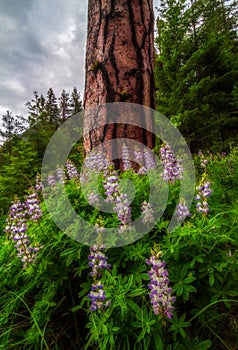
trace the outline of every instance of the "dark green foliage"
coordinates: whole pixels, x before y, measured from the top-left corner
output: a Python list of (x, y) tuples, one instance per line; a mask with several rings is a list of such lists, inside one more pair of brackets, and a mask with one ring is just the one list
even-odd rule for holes
[(4, 141), (3, 147), (4, 151), (4, 154), (7, 154), (9, 159), (10, 155), (11, 157), (12, 148), (14, 141), (15, 136), (16, 134), (17, 126), (17, 122), (16, 118), (13, 117), (9, 111), (6, 111), (8, 112), (4, 115), (2, 117), (0, 132), (0, 135)]
[(14, 136), (16, 127), (16, 123), (14, 118), (8, 110), (5, 116), (4, 114), (2, 117), (2, 127), (0, 131), (0, 134), (4, 139), (9, 140)]
[[(2, 211), (5, 212), (16, 194), (20, 197), (24, 195), (28, 189), (37, 172), (40, 171), (41, 165), (45, 150), (51, 137), (59, 126), (68, 118), (75, 113), (82, 110), (82, 103), (80, 100), (80, 95), (75, 87), (70, 98), (64, 89), (61, 98), (57, 100), (52, 88), (48, 89), (47, 99), (36, 91), (34, 91), (32, 100), (26, 103), (28, 110), (28, 117), (18, 116), (13, 117), (9, 111), (2, 117), (1, 135), (3, 138), (3, 143), (0, 149), (0, 206)], [(73, 151), (78, 154), (78, 151)]]
[(77, 89), (75, 86), (71, 94), (70, 103), (71, 111), (71, 115), (73, 115), (77, 113), (82, 111), (83, 110), (82, 103), (81, 99), (80, 94)]
[(21, 197), (25, 194), (27, 189), (31, 186), (37, 172), (40, 168), (40, 164), (37, 160), (37, 155), (32, 146), (29, 142), (22, 140), (18, 140), (17, 145), (12, 148), (11, 157), (5, 165), (1, 166), (0, 173), (0, 206), (2, 210), (6, 212), (9, 206), (15, 195)]
[(63, 90), (59, 99), (60, 109), (61, 109), (60, 118), (62, 123), (67, 119), (68, 119), (71, 114), (70, 106), (70, 102), (69, 95), (65, 90)]
[(47, 93), (47, 99), (42, 94), (39, 96), (38, 92), (34, 90), (34, 98), (26, 104), (28, 106), (29, 114), (27, 118), (23, 118), (22, 127), (21, 131), (24, 132), (24, 136), (29, 138), (29, 141), (33, 143), (38, 154), (38, 158), (42, 159), (44, 155), (44, 152), (50, 139), (59, 126), (72, 115), (82, 110), (82, 103), (80, 100), (80, 95), (75, 87), (72, 92), (71, 97), (69, 95), (64, 89), (62, 92), (60, 98), (57, 99), (52, 88), (49, 89)]
[[(33, 243), (39, 243), (44, 246), (38, 255), (36, 264), (22, 271), (22, 264), (16, 256), (14, 244), (1, 234), (0, 267), (1, 284), (0, 301), (0, 349), (119, 349), (123, 350), (138, 349), (160, 350), (187, 349), (201, 350), (234, 349), (238, 340), (237, 321), (238, 301), (238, 265), (237, 261), (238, 243), (237, 231), (238, 227), (237, 213), (238, 183), (238, 152), (235, 148), (228, 156), (207, 154), (208, 163), (205, 170), (199, 167), (199, 159), (194, 159), (197, 166), (198, 184), (204, 175), (212, 182), (213, 193), (209, 199), (210, 213), (206, 216), (196, 213), (195, 206), (191, 208), (192, 217), (173, 232), (167, 233), (169, 210), (156, 227), (143, 238), (131, 245), (110, 249), (106, 252), (111, 269), (104, 272), (102, 280), (106, 290), (107, 297), (111, 299), (111, 306), (104, 311), (91, 313), (87, 296), (92, 282), (88, 260), (89, 248), (71, 239), (56, 227), (42, 202), (43, 216), (37, 224), (31, 223), (28, 233)], [(163, 251), (172, 287), (176, 298), (174, 317), (169, 321), (153, 314), (148, 293), (148, 267), (144, 261), (150, 257), (151, 249), (157, 246)], [(66, 185), (67, 193), (77, 212), (93, 223), (98, 212), (84, 199), (77, 183), (72, 180)], [(132, 179), (136, 189), (134, 211), (138, 211), (139, 202), (144, 199), (148, 190), (147, 178), (132, 176), (129, 172), (122, 177)], [(170, 185), (170, 194), (169, 205), (175, 207), (178, 188), (178, 184)], [(110, 217), (105, 215), (105, 223), (110, 225)]]
[(45, 107), (46, 112), (48, 120), (50, 124), (56, 125), (58, 124), (59, 116), (59, 109), (57, 99), (54, 93), (52, 88), (50, 88), (47, 93), (47, 99)]
[(158, 31), (157, 44), (159, 50), (156, 57), (156, 65), (155, 69), (157, 89), (156, 99), (157, 103), (157, 109), (168, 117), (178, 126), (190, 145), (192, 151), (197, 151), (201, 148), (215, 151), (229, 149), (229, 145), (237, 141), (237, 116), (236, 85), (238, 78), (238, 53), (236, 25), (237, 21), (237, 4), (224, 1), (199, 0), (186, 4), (180, 1), (165, 1), (165, 5), (160, 7), (160, 13), (157, 21)]

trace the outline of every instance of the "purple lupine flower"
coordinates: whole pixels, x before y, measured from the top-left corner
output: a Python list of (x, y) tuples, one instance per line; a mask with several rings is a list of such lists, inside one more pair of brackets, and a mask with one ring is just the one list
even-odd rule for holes
[(133, 226), (129, 223), (130, 224), (123, 225), (123, 224), (119, 226), (118, 230), (119, 234), (132, 233), (136, 233), (136, 230), (134, 226)]
[(116, 171), (112, 169), (109, 169), (104, 172), (105, 179), (103, 182), (103, 186), (105, 190), (106, 197), (106, 201), (112, 203), (114, 203), (116, 198), (119, 194), (119, 179), (118, 175)]
[(124, 171), (132, 169), (132, 164), (130, 160), (130, 157), (128, 148), (125, 143), (124, 145), (123, 143), (122, 150), (122, 157), (123, 167)]
[(42, 216), (42, 212), (40, 206), (40, 201), (38, 197), (37, 193), (31, 190), (33, 192), (26, 196), (25, 205), (26, 211), (28, 216), (31, 221), (36, 221)]
[(147, 148), (145, 148), (144, 151), (145, 169), (146, 167), (147, 171), (154, 169), (156, 169), (156, 165), (154, 157), (154, 153), (153, 155), (152, 151)]
[(80, 175), (80, 182), (84, 182), (89, 181), (93, 178), (95, 177), (95, 173), (99, 175), (101, 171), (105, 171), (109, 168), (110, 164), (106, 158), (102, 153), (95, 153), (93, 150), (86, 158), (84, 163), (83, 170)]
[(202, 213), (205, 215), (209, 212), (209, 206), (207, 200), (210, 196), (213, 191), (210, 187), (211, 187), (211, 183), (209, 182), (205, 182), (205, 183), (201, 185), (196, 188), (198, 192), (196, 196), (195, 197), (196, 202), (197, 200), (196, 208), (197, 212)]
[(182, 199), (178, 204), (176, 208), (176, 212), (177, 220), (180, 222), (184, 221), (185, 218), (189, 216), (191, 216), (191, 215), (187, 206), (184, 199)]
[[(105, 249), (105, 247), (97, 242), (96, 244), (90, 247), (90, 253), (88, 257), (89, 265), (92, 269), (89, 276), (92, 276), (95, 282), (96, 283), (92, 284), (91, 291), (88, 296), (91, 300), (91, 305), (90, 310), (93, 311), (107, 307), (110, 305), (110, 301), (106, 301), (106, 296), (103, 285), (100, 279), (102, 276), (103, 269), (110, 269), (111, 265), (107, 263), (107, 258), (103, 252)], [(98, 225), (96, 230), (100, 236), (104, 232), (104, 228)]]
[(24, 206), (21, 202), (21, 201), (17, 199), (11, 205), (9, 211), (9, 219), (13, 221), (18, 221), (16, 220), (21, 219), (25, 220), (25, 210)]
[(131, 210), (130, 203), (128, 197), (128, 195), (124, 193), (121, 193), (116, 197), (114, 210), (116, 211), (118, 218), (118, 219), (122, 224), (123, 225), (127, 225), (130, 223), (131, 219)]
[(92, 269), (90, 276), (94, 277), (99, 278), (102, 276), (102, 270), (104, 269), (108, 269), (111, 267), (110, 264), (107, 263), (107, 258), (103, 252), (105, 249), (105, 247), (101, 245), (97, 244), (96, 244), (90, 247), (90, 253), (88, 257), (89, 263), (89, 265)]
[(92, 205), (92, 206), (99, 204), (100, 200), (98, 194), (97, 194), (93, 192), (91, 192), (88, 196), (88, 203)]
[(171, 296), (172, 292), (172, 288), (169, 285), (168, 271), (165, 268), (165, 261), (161, 261), (158, 257), (159, 254), (156, 256), (152, 254), (150, 258), (146, 260), (146, 264), (153, 265), (148, 273), (151, 282), (147, 285), (150, 290), (150, 294), (149, 294), (154, 313), (156, 315), (160, 315), (160, 314), (165, 316), (169, 319), (171, 319), (173, 315), (174, 306), (172, 306), (176, 299), (175, 297)]
[(86, 169), (92, 170), (98, 172), (96, 173), (100, 173), (101, 170), (105, 170), (109, 165), (109, 164), (106, 158), (102, 153), (98, 152), (99, 153), (91, 152), (90, 153), (85, 160), (85, 165)]
[(77, 180), (79, 179), (79, 175), (78, 171), (76, 167), (72, 161), (68, 159), (65, 164), (66, 169), (68, 177), (71, 180)]
[(143, 167), (140, 167), (137, 173), (141, 175), (147, 174), (148, 171), (147, 170), (145, 167), (146, 166), (141, 166)]
[(145, 224), (149, 224), (154, 223), (155, 218), (154, 217), (154, 211), (150, 203), (149, 203), (144, 200), (141, 206), (141, 210), (142, 210), (141, 214), (142, 218), (142, 222)]
[(140, 174), (145, 174), (149, 171), (153, 169), (156, 169), (156, 166), (154, 154), (153, 155), (152, 151), (146, 148), (143, 149), (136, 146), (134, 152), (135, 157), (135, 161), (140, 165), (140, 167), (137, 173)]
[(200, 159), (200, 166), (204, 168), (206, 168), (206, 166), (208, 162), (207, 158), (206, 160), (205, 157), (201, 150), (199, 150), (198, 155)]
[(64, 184), (66, 179), (66, 176), (64, 170), (60, 167), (59, 166), (56, 170), (56, 177), (60, 184)]
[(32, 247), (31, 244), (29, 235), (26, 234), (28, 227), (26, 220), (27, 213), (23, 204), (19, 200), (15, 200), (11, 205), (7, 219), (7, 225), (5, 230), (8, 234), (10, 240), (11, 238), (15, 243), (15, 247), (17, 251), (17, 257), (20, 258), (23, 264), (23, 268), (27, 268), (28, 264), (34, 263), (37, 256), (37, 251), (42, 247), (36, 248), (38, 247)]
[(47, 178), (47, 182), (49, 186), (54, 187), (56, 184), (56, 180), (53, 174), (51, 173), (50, 172)]
[(135, 162), (141, 166), (143, 165), (144, 159), (144, 154), (143, 149), (138, 147), (139, 146), (135, 146), (134, 153), (135, 158)]
[(147, 170), (145, 166), (144, 165), (145, 161), (144, 160), (144, 153), (143, 149), (138, 147), (139, 146), (135, 146), (134, 152), (135, 160), (135, 161), (140, 167), (137, 172), (137, 173), (142, 175), (147, 173)]
[(40, 174), (38, 174), (36, 175), (35, 184), (35, 190), (38, 192), (43, 190), (43, 185), (42, 183)]
[(183, 171), (181, 160), (177, 159), (176, 158), (171, 148), (168, 144), (165, 144), (162, 148), (161, 146), (160, 152), (163, 168), (164, 168), (162, 176), (163, 180), (173, 183), (177, 180), (178, 180), (182, 179), (182, 175)]
[(104, 287), (101, 281), (99, 281), (94, 284), (92, 284), (91, 292), (88, 294), (88, 298), (92, 299), (91, 300), (91, 305), (90, 310), (93, 311), (100, 310), (104, 308), (104, 307), (108, 307), (110, 305), (111, 301), (106, 301), (106, 294), (104, 290)]

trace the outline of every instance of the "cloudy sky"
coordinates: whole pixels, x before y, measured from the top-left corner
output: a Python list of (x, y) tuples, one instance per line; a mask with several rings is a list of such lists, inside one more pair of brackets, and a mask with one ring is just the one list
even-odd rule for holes
[(26, 114), (27, 109), (24, 104), (33, 97), (33, 91), (36, 90), (45, 96), (49, 87), (52, 87), (57, 97), (61, 95), (63, 88), (70, 93), (75, 85), (82, 94), (84, 86), (84, 71), (85, 47), (87, 24), (87, 0), (0, 0), (0, 118), (8, 109), (13, 115), (20, 114)]

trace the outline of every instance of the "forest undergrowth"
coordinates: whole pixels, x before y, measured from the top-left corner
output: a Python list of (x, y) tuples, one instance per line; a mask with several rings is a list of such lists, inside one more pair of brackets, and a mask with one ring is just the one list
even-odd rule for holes
[[(165, 212), (148, 233), (133, 243), (122, 246), (106, 248), (101, 243), (105, 227), (116, 227), (130, 237), (133, 233), (131, 223), (140, 215), (145, 226), (153, 221), (154, 209), (148, 204), (149, 172), (153, 172), (153, 162), (136, 172), (132, 168), (124, 149), (124, 160), (125, 172), (121, 175), (110, 166), (98, 175), (98, 194), (90, 187), (88, 199), (84, 195), (80, 183), (85, 180), (82, 176), (80, 160), (77, 165), (70, 161), (49, 175), (45, 182), (51, 190), (48, 199), (54, 206), (54, 196), (63, 184), (70, 202), (77, 213), (96, 227), (98, 240), (90, 247), (71, 238), (72, 224), (67, 225), (69, 231), (63, 232), (56, 226), (47, 208), (44, 198), (47, 189), (42, 189), (43, 180), (38, 176), (34, 185), (26, 196), (13, 202), (7, 215), (1, 216), (0, 276), (1, 280), (0, 301), (0, 349), (95, 349), (176, 350), (237, 349), (238, 339), (237, 299), (238, 287), (238, 151), (235, 147), (227, 154), (200, 154), (193, 157), (196, 170), (196, 188), (192, 205), (189, 209), (184, 198), (177, 203), (183, 164), (175, 159), (172, 150), (167, 144), (160, 149), (160, 157), (163, 165), (162, 180), (169, 185), (169, 194)], [(103, 213), (95, 207), (99, 194), (108, 202), (114, 204), (114, 213)], [(120, 184), (121, 178), (134, 182), (135, 196), (132, 202)], [(168, 227), (173, 211), (181, 224), (170, 233)], [(91, 159), (91, 170), (96, 169), (100, 160)], [(74, 231), (81, 232), (79, 223)], [(67, 221), (67, 212), (62, 219)]]

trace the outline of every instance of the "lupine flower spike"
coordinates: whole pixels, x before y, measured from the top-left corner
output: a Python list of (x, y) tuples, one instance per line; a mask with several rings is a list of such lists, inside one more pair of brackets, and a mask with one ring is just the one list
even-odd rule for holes
[(130, 223), (131, 219), (131, 210), (130, 203), (128, 197), (128, 195), (124, 193), (122, 193), (116, 197), (115, 204), (116, 204), (114, 210), (116, 211), (118, 218), (118, 219), (122, 224), (123, 225), (127, 225)]
[(129, 151), (127, 146), (125, 145), (127, 144), (123, 144), (122, 149), (122, 154), (123, 168), (125, 171), (128, 170), (132, 169), (132, 165), (130, 159)]
[(42, 185), (40, 174), (38, 174), (36, 175), (35, 184), (35, 189), (37, 192), (42, 191), (43, 187), (43, 183)]
[(88, 297), (91, 301), (91, 305), (90, 310), (93, 311), (100, 310), (104, 308), (109, 306), (111, 302), (110, 300), (106, 301), (106, 296), (102, 282), (100, 280), (102, 276), (103, 269), (110, 269), (111, 265), (107, 263), (107, 258), (104, 253), (105, 247), (100, 244), (100, 237), (104, 230), (105, 229), (96, 224), (98, 235), (98, 240), (96, 244), (90, 247), (90, 253), (88, 257), (89, 265), (92, 269), (90, 274), (93, 278), (94, 282), (92, 285), (90, 293), (89, 292)]
[(105, 170), (109, 165), (107, 160), (103, 154), (99, 152), (97, 153), (96, 153), (92, 151), (87, 157), (85, 160), (85, 166), (87, 170), (92, 170), (98, 172), (96, 173), (100, 173), (100, 171)]
[(142, 221), (145, 225), (148, 224), (154, 223), (155, 218), (154, 217), (154, 211), (150, 203), (144, 201), (141, 206), (141, 209)]
[(147, 170), (148, 171), (154, 169), (156, 169), (156, 165), (154, 157), (154, 155), (150, 149), (146, 148), (144, 150), (145, 167)]
[(209, 211), (209, 206), (207, 200), (211, 195), (212, 191), (213, 192), (211, 188), (211, 183), (207, 181), (202, 180), (201, 184), (196, 188), (198, 192), (197, 191), (197, 195), (195, 197), (196, 202), (197, 200), (196, 208), (197, 212), (202, 213), (206, 216)]
[(174, 296), (171, 296), (172, 292), (172, 288), (169, 285), (168, 271), (165, 268), (165, 261), (161, 261), (160, 259), (164, 253), (160, 252), (156, 253), (152, 251), (150, 259), (147, 259), (146, 262), (149, 265), (153, 265), (148, 273), (150, 278), (150, 283), (147, 285), (150, 290), (150, 294), (149, 294), (154, 313), (156, 315), (162, 315), (170, 319), (173, 317), (174, 306), (171, 305), (177, 300)]
[(66, 176), (64, 170), (60, 167), (59, 166), (56, 170), (56, 174), (57, 180), (58, 180), (60, 184), (64, 184), (66, 179)]
[(147, 170), (145, 166), (144, 154), (143, 149), (136, 146), (135, 145), (134, 154), (135, 158), (135, 162), (139, 165), (140, 165), (140, 167), (138, 171), (139, 172), (137, 173), (142, 175), (147, 173)]
[(54, 187), (56, 184), (56, 180), (53, 174), (51, 173), (50, 172), (47, 178), (47, 182), (49, 186)]
[(145, 174), (149, 171), (157, 168), (156, 167), (156, 166), (154, 154), (149, 149), (145, 148), (143, 149), (145, 150), (140, 149), (137, 147), (135, 147), (134, 153), (135, 157), (135, 161), (141, 166), (138, 171), (138, 174)]
[(105, 191), (106, 196), (106, 201), (111, 203), (115, 203), (116, 197), (118, 196), (119, 192), (119, 178), (117, 173), (111, 165), (108, 170), (104, 172), (105, 181), (104, 179), (103, 184)]
[(65, 164), (66, 169), (68, 177), (71, 181), (73, 179), (78, 180), (79, 178), (79, 174), (76, 167), (72, 161), (71, 160), (67, 160)]
[(163, 167), (164, 168), (162, 176), (163, 180), (173, 183), (177, 180), (178, 180), (182, 179), (183, 175), (183, 170), (181, 162), (181, 160), (177, 159), (174, 154), (172, 149), (169, 144), (165, 144), (160, 150), (161, 159)]
[(191, 215), (184, 199), (182, 199), (177, 206), (176, 209), (177, 220), (180, 222), (184, 221), (186, 217), (192, 216)]
[(141, 166), (143, 166), (144, 160), (144, 154), (143, 149), (142, 149), (137, 146), (135, 146), (134, 153), (135, 158), (135, 162), (139, 164)]
[[(30, 237), (26, 234), (28, 227), (26, 218), (27, 216), (27, 212), (24, 205), (19, 200), (15, 200), (11, 205), (7, 219), (7, 225), (5, 231), (8, 235), (9, 239), (12, 239), (15, 243), (15, 247), (17, 251), (17, 256), (23, 264), (23, 268), (26, 268), (30, 264), (34, 263), (37, 256), (37, 252), (42, 248), (38, 246), (31, 246)], [(33, 210), (34, 214), (35, 216), (35, 210)]]
[(31, 189), (30, 192), (31, 192), (30, 194), (26, 196), (25, 204), (26, 212), (28, 216), (31, 221), (36, 221), (42, 216), (42, 212), (40, 206), (40, 201), (37, 194), (34, 190), (35, 189)]
[(100, 200), (98, 194), (97, 194), (93, 192), (91, 192), (88, 196), (88, 203), (92, 205), (92, 206), (96, 205), (97, 206), (99, 204)]
[(202, 168), (206, 168), (206, 166), (208, 162), (207, 158), (206, 160), (205, 157), (201, 150), (199, 150), (198, 155), (200, 159), (200, 165)]

